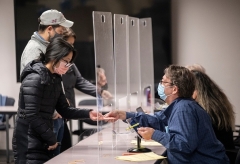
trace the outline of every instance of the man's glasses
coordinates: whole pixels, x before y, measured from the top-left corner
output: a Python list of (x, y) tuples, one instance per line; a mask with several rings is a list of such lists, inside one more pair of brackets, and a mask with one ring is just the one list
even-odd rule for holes
[(164, 86), (163, 84), (170, 84), (172, 87), (174, 84), (170, 82), (165, 82), (161, 80), (160, 81), (159, 83)]
[(64, 66), (69, 67), (70, 67), (74, 64), (73, 63), (69, 63), (69, 62), (63, 59), (60, 60), (62, 60), (67, 64)]

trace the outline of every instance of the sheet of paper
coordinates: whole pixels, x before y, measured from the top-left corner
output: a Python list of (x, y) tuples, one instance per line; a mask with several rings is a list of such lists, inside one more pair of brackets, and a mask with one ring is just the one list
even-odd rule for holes
[[(153, 140), (141, 140), (141, 146), (161, 146), (163, 145)], [(137, 145), (137, 140), (132, 140), (131, 143), (135, 145)]]
[(134, 155), (121, 156), (117, 156), (116, 159), (121, 160), (136, 162), (137, 161), (142, 161), (155, 160), (160, 159), (164, 159), (167, 157), (160, 156), (152, 152), (148, 152), (150, 153), (141, 153)]

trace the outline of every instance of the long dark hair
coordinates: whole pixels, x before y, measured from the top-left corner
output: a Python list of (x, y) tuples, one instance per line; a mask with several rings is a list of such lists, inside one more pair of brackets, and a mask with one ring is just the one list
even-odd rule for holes
[(206, 74), (202, 72), (193, 70), (195, 71), (192, 71), (195, 76), (196, 82), (195, 89), (197, 92), (197, 96), (196, 100), (206, 111), (210, 116), (214, 125), (219, 129), (227, 129), (234, 128), (235, 120), (234, 112), (232, 104), (230, 102), (225, 94), (219, 86)]
[(51, 41), (47, 48), (45, 54), (43, 53), (40, 54), (39, 60), (43, 62), (43, 64), (46, 64), (50, 62), (50, 61), (54, 61), (53, 67), (64, 57), (68, 55), (72, 50), (73, 54), (71, 61), (70, 62), (70, 63), (74, 63), (73, 62), (76, 56), (76, 51), (70, 44), (60, 37), (57, 37), (59, 38), (55, 38), (52, 42)]

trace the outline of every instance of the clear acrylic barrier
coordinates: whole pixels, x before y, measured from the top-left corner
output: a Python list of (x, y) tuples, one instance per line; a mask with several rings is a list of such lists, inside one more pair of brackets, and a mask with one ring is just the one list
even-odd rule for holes
[(116, 108), (120, 110), (126, 110), (128, 107), (128, 102), (127, 98), (129, 91), (129, 86), (128, 82), (129, 76), (128, 68), (129, 70), (128, 57), (128, 46), (129, 42), (128, 33), (128, 17), (129, 16), (125, 15), (114, 14), (114, 47), (115, 67), (116, 87), (116, 97), (115, 95), (116, 101)]
[(130, 93), (129, 97), (130, 103), (130, 111), (132, 112), (136, 112), (136, 108), (140, 106), (141, 106), (140, 94), (141, 92), (141, 79), (140, 74), (141, 76), (140, 67), (140, 56), (139, 29), (139, 19), (137, 18), (131, 17), (130, 16), (128, 21), (129, 23), (129, 74), (130, 72), (129, 79), (129, 89)]
[[(136, 109), (143, 104), (141, 99), (143, 92), (141, 85), (147, 86), (151, 90), (153, 79), (153, 75), (152, 69), (141, 68), (141, 56), (145, 61), (145, 51), (140, 55), (140, 26), (138, 18), (129, 17), (125, 15), (114, 15), (114, 29), (112, 29), (112, 22), (111, 13), (103, 12), (93, 12), (94, 30), (95, 60), (96, 67), (99, 66), (104, 69), (108, 82), (109, 90), (114, 96), (113, 106), (109, 107), (102, 107), (100, 102), (98, 105), (98, 110), (100, 111), (123, 110), (132, 112), (136, 112)], [(104, 151), (112, 148), (112, 150), (116, 149), (120, 143), (121, 147), (126, 146), (125, 149), (127, 151), (129, 147), (127, 147), (130, 141), (129, 139), (133, 134), (125, 130), (128, 125), (120, 121), (118, 121), (107, 128), (111, 130), (105, 131), (106, 129), (100, 124), (98, 124), (98, 140), (99, 156), (101, 156)], [(144, 70), (144, 73), (149, 73), (148, 78), (152, 78), (150, 79), (141, 78), (141, 71)], [(151, 27), (149, 22), (149, 28), (147, 30), (143, 29), (142, 32), (143, 35), (148, 35)], [(151, 62), (152, 56), (151, 59), (147, 61), (147, 66), (151, 65), (153, 67)], [(152, 46), (151, 42), (143, 48), (148, 48)], [(145, 106), (150, 108), (147, 111), (151, 111), (151, 103)], [(147, 53), (152, 52), (151, 48)], [(146, 28), (146, 24), (144, 24), (143, 28)], [(113, 48), (113, 42), (114, 44), (114, 51)], [(140, 82), (143, 79), (143, 83)], [(111, 35), (114, 34), (114, 37)]]
[[(116, 92), (115, 99), (116, 105), (116, 109), (119, 110), (129, 111), (129, 96), (128, 98), (129, 92), (129, 78), (128, 49), (129, 40), (128, 35), (128, 17), (129, 16), (125, 15), (114, 14), (114, 30), (113, 28), (114, 34), (114, 50), (115, 64)], [(121, 124), (117, 121), (115, 124), (115, 132), (117, 141), (125, 135), (127, 135), (126, 132), (120, 132), (120, 127), (121, 125), (126, 127), (126, 125), (125, 124)]]
[[(111, 13), (103, 12), (93, 12), (94, 30), (95, 60), (96, 67), (99, 66), (105, 70), (105, 74), (107, 78), (108, 84), (108, 91), (110, 91), (114, 97), (113, 105), (101, 107), (101, 103), (97, 103), (98, 111), (109, 111), (117, 109), (124, 110), (128, 110), (129, 105), (134, 111), (140, 104), (140, 65), (139, 42), (139, 23), (138, 25), (139, 19), (137, 18), (130, 18), (133, 24), (129, 24), (129, 17), (125, 15), (114, 15), (114, 29), (112, 29), (112, 22)], [(127, 152), (128, 149), (135, 145), (131, 145), (131, 139), (134, 139), (134, 135), (125, 129), (129, 126), (121, 121), (117, 121), (117, 122), (104, 127), (98, 124), (98, 142), (95, 144), (98, 144), (98, 148), (99, 160), (107, 156), (103, 153), (110, 150), (113, 151), (119, 151), (119, 149), (125, 150), (122, 152)], [(114, 31), (114, 52), (113, 49), (113, 40), (112, 31)], [(128, 72), (132, 73), (132, 77), (129, 78)], [(133, 62), (129, 67), (128, 60)], [(128, 32), (132, 31), (132, 37)], [(132, 57), (129, 56), (131, 52)], [(130, 105), (127, 104), (130, 102)]]
[[(95, 64), (96, 68), (99, 66), (104, 69), (107, 81), (108, 87), (108, 91), (113, 95), (115, 94), (115, 90), (114, 71), (114, 63), (113, 48), (113, 44), (112, 23), (112, 14), (109, 12), (93, 12), (93, 19), (94, 39), (95, 59)], [(96, 74), (96, 80), (97, 78), (97, 72)]]
[[(93, 22), (94, 40), (95, 56), (96, 78), (96, 86), (98, 87), (98, 91), (102, 86), (98, 85), (97, 68), (98, 67), (102, 68), (104, 70), (108, 86), (107, 90), (113, 95), (115, 95), (115, 77), (114, 66), (113, 45), (112, 20), (112, 14), (109, 12), (95, 12), (94, 10), (93, 15)], [(99, 151), (98, 153), (100, 158), (101, 158), (102, 152), (104, 149), (108, 149), (109, 145), (112, 149), (112, 144), (116, 143), (115, 142), (115, 139), (113, 134), (111, 130), (106, 134), (105, 130), (103, 133), (104, 126), (103, 128), (102, 124), (98, 124), (98, 147)], [(112, 98), (111, 100), (110, 107), (109, 104), (104, 104), (108, 106), (105, 107), (103, 103), (104, 102), (101, 96), (98, 96), (98, 100), (97, 107), (98, 111), (101, 112), (105, 111), (107, 112), (111, 111), (116, 108), (115, 107), (115, 103)], [(105, 135), (112, 136), (107, 139), (106, 141), (105, 136)], [(110, 129), (111, 129), (113, 129), (114, 125), (112, 126), (109, 122)]]
[(152, 27), (151, 18), (143, 18), (139, 20), (140, 43), (140, 55), (141, 75), (141, 105), (144, 110), (148, 113), (153, 113), (154, 103), (154, 83), (153, 54), (152, 35)]

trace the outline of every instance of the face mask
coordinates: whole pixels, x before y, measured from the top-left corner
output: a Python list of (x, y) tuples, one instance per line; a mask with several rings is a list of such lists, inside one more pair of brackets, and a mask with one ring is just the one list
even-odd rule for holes
[(60, 75), (64, 74), (68, 71), (69, 67), (66, 67), (66, 63), (61, 61), (60, 62), (60, 63), (58, 67), (54, 67), (54, 72)]
[(57, 33), (54, 29), (55, 35), (52, 37), (50, 37), (50, 36), (49, 34), (50, 40), (49, 38), (49, 42), (52, 42), (55, 38), (62, 37), (62, 35)]
[(168, 96), (173, 95), (171, 94), (167, 95), (164, 93), (164, 89), (167, 87), (163, 87), (160, 83), (158, 86), (158, 95), (159, 95), (161, 99), (165, 101)]

